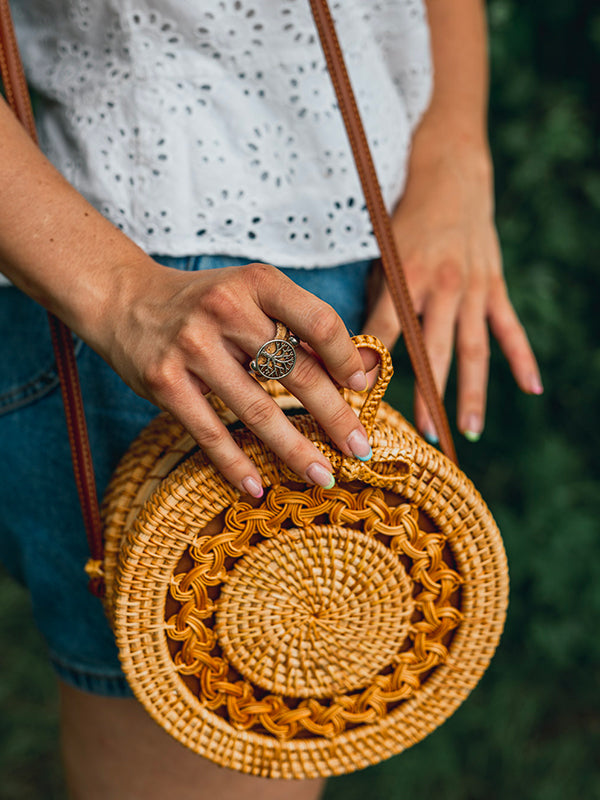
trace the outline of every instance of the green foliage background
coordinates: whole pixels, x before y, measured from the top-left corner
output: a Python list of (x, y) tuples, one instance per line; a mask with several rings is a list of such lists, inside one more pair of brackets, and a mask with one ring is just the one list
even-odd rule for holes
[[(599, 81), (591, 79), (600, 51), (600, 8), (594, 0), (553, 0), (527, 4), (512, 0), (489, 0), (492, 71), (490, 131), (496, 171), (498, 221), (509, 287), (539, 357), (547, 393), (540, 399), (520, 395), (499, 352), (493, 352), (487, 432), (477, 445), (461, 443), (461, 462), (491, 506), (504, 534), (511, 570), (512, 599), (502, 644), (486, 676), (467, 702), (444, 726), (412, 750), (379, 766), (330, 782), (326, 800), (403, 800), (418, 796), (454, 800), (562, 800), (600, 798), (600, 545), (598, 515), (600, 368), (598, 293), (600, 248)], [(0, 798), (6, 800), (63, 800), (57, 745), (55, 689), (52, 674), (44, 659), (44, 648), (30, 620), (26, 596), (5, 577), (0, 577)], [(411, 392), (396, 378), (391, 402), (409, 409)], [(403, 353), (397, 353), (398, 375), (408, 370)], [(452, 386), (447, 397), (453, 413)]]

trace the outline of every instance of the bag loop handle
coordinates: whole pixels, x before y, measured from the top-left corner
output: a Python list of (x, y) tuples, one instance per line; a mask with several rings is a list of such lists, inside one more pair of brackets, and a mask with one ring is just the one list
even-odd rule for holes
[(375, 336), (363, 334), (351, 338), (358, 349), (369, 349), (377, 353), (380, 359), (377, 379), (374, 385), (368, 392), (359, 413), (359, 419), (370, 437), (376, 421), (378, 409), (394, 373), (392, 358), (386, 347)]

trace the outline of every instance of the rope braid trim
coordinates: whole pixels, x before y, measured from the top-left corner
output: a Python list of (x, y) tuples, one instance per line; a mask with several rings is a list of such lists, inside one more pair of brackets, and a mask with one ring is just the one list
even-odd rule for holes
[[(450, 601), (461, 583), (460, 575), (445, 563), (442, 553), (447, 538), (436, 532), (428, 533), (418, 527), (418, 510), (406, 503), (393, 507), (387, 506), (382, 490), (366, 486), (358, 495), (339, 486), (329, 491), (315, 487), (302, 492), (280, 484), (272, 487), (258, 508), (239, 501), (226, 510), (222, 534), (200, 537), (187, 550), (194, 564), (190, 571), (173, 575), (168, 594), (181, 608), (167, 620), (165, 628), (168, 639), (182, 643), (174, 658), (175, 669), (182, 675), (194, 676), (199, 682), (199, 698), (203, 705), (215, 711), (222, 708), (234, 729), (260, 732), (287, 740), (299, 735), (337, 736), (351, 725), (373, 723), (388, 713), (391, 706), (409, 698), (420, 689), (421, 678), (447, 659), (446, 637), (461, 622), (462, 616)], [(209, 596), (207, 588), (227, 581), (227, 560), (239, 558), (249, 552), (249, 543), (255, 535), (265, 539), (279, 536), (288, 521), (299, 528), (307, 528), (320, 516), (339, 526), (360, 524), (360, 530), (371, 537), (380, 536), (392, 553), (411, 560), (410, 576), (416, 588), (414, 599), (418, 614), (410, 626), (410, 648), (398, 653), (392, 661), (393, 671), (389, 674), (380, 674), (360, 692), (349, 694), (337, 693), (331, 702), (319, 702), (313, 698), (290, 705), (288, 700), (277, 695), (257, 696), (251, 683), (243, 678), (232, 682), (228, 677), (231, 667), (227, 660), (213, 654), (218, 641), (211, 624), (217, 605)]]

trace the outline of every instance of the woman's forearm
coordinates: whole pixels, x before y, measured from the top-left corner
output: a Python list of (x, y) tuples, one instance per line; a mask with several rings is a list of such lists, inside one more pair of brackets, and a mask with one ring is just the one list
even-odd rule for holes
[(94, 338), (94, 329), (119, 285), (119, 276), (122, 271), (142, 262), (151, 270), (153, 263), (134, 243), (93, 208), (58, 172), (29, 138), (4, 101), (0, 97), (0, 270), (16, 285), (86, 338)]
[(426, 0), (429, 19), (434, 70), (434, 87), (430, 105), (415, 138), (417, 148), (420, 140), (427, 140), (427, 145), (436, 142), (440, 146), (450, 142), (454, 146), (463, 144), (487, 153), (488, 56), (485, 11), (482, 0)]

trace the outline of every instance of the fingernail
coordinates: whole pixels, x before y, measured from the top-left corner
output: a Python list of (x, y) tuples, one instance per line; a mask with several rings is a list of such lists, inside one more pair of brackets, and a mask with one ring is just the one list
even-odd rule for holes
[(482, 428), (481, 419), (477, 414), (472, 414), (467, 417), (466, 423), (463, 430), (463, 434), (466, 439), (471, 442), (476, 442), (481, 438)]
[(372, 455), (372, 449), (367, 437), (361, 430), (355, 429), (347, 438), (347, 443), (353, 455), (358, 459), (362, 461), (367, 461), (371, 459)]
[(541, 395), (544, 391), (543, 386), (538, 376), (534, 374), (529, 377), (528, 384), (530, 392), (535, 395)]
[(366, 391), (368, 387), (368, 383), (366, 373), (363, 371), (358, 371), (349, 378), (347, 383), (349, 388), (355, 391), (362, 393)]
[(259, 481), (252, 477), (248, 476), (242, 480), (242, 486), (247, 493), (256, 498), (261, 498), (264, 493), (263, 487)]
[(307, 477), (316, 484), (323, 487), (323, 488), (330, 489), (335, 485), (335, 479), (331, 472), (320, 464), (316, 462), (309, 465), (306, 471)]
[(430, 430), (423, 431), (423, 436), (428, 443), (434, 446), (439, 445), (439, 439), (436, 433)]

